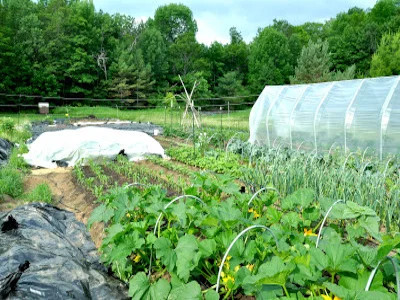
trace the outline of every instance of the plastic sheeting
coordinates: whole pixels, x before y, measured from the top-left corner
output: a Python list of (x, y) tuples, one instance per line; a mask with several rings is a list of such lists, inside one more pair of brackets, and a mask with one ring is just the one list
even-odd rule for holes
[(130, 161), (143, 159), (145, 155), (154, 154), (165, 157), (164, 149), (155, 139), (145, 133), (136, 131), (118, 130), (108, 128), (92, 127), (79, 128), (81, 129), (55, 131), (42, 133), (35, 141), (28, 146), (29, 152), (23, 155), (26, 162), (31, 165), (47, 168), (57, 168), (57, 163), (62, 162), (63, 165), (74, 166), (76, 162), (80, 161), (83, 163), (88, 159), (95, 159), (101, 157), (110, 159), (114, 159), (122, 149)]
[(342, 146), (345, 152), (358, 149), (368, 149), (382, 157), (389, 153), (400, 153), (400, 76), (388, 77), (372, 78), (311, 84), (275, 86), (266, 86), (251, 110), (249, 123), (250, 127), (250, 142), (269, 146), (284, 145), (291, 148), (302, 148), (319, 151), (329, 150), (333, 146)]
[(6, 164), (9, 156), (11, 154), (12, 146), (13, 146), (12, 143), (7, 140), (0, 138), (0, 167)]
[(106, 274), (105, 268), (99, 262), (96, 249), (84, 225), (76, 220), (73, 213), (62, 210), (47, 204), (33, 203), (28, 205), (21, 206), (9, 212), (0, 213), (0, 299), (128, 299), (126, 284)]

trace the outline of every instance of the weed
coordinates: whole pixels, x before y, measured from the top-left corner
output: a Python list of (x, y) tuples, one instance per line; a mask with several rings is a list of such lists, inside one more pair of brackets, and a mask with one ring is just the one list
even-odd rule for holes
[(31, 202), (41, 202), (52, 203), (52, 195), (50, 187), (45, 183), (41, 183), (36, 186), (32, 191), (24, 195), (23, 197), (26, 201)]

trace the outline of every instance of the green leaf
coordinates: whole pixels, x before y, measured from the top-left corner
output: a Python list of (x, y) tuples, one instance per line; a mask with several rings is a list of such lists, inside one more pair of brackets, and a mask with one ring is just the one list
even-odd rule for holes
[(123, 235), (123, 233), (125, 228), (122, 224), (116, 223), (118, 224), (115, 224), (106, 229), (107, 234), (105, 238), (103, 239), (102, 244), (102, 245), (106, 245), (110, 243), (114, 240), (119, 238), (119, 235)]
[(112, 204), (115, 208), (113, 220), (115, 221), (113, 222), (120, 222), (125, 215), (128, 210), (128, 205), (129, 201), (128, 196), (126, 192), (121, 192), (123, 193), (119, 193), (112, 203)]
[(167, 299), (171, 289), (171, 287), (170, 283), (166, 280), (161, 278), (155, 284), (151, 285), (150, 289), (146, 298), (149, 300), (156, 299), (164, 300)]
[(356, 250), (355, 248), (348, 244), (343, 245), (338, 242), (332, 242), (334, 243), (325, 244), (321, 247), (325, 252), (328, 259), (328, 266), (325, 268), (331, 273), (336, 273), (342, 271), (353, 273), (356, 273), (357, 262), (352, 258), (353, 255)]
[(226, 201), (224, 201), (215, 206), (212, 207), (211, 212), (214, 216), (220, 220), (220, 221), (227, 222), (230, 224), (236, 224), (238, 219), (242, 218), (242, 213), (236, 206), (235, 208), (235, 203), (233, 203), (233, 199), (229, 199)]
[(175, 250), (177, 260), (176, 264), (177, 268), (177, 276), (185, 282), (189, 281), (188, 280), (190, 275), (190, 271), (192, 271), (198, 264), (200, 256), (198, 253), (199, 251), (198, 242), (193, 235), (185, 235), (179, 239), (177, 246)]
[(395, 235), (393, 238), (389, 236), (384, 236), (383, 239), (383, 243), (379, 246), (378, 250), (377, 261), (381, 260), (387, 256), (393, 249), (400, 247), (400, 234)]
[(298, 214), (299, 213), (294, 212), (290, 212), (284, 215), (283, 214), (282, 220), (281, 218), (282, 223), (292, 228), (297, 228), (301, 219)]
[(344, 209), (342, 218), (345, 219), (356, 218), (360, 216), (376, 216), (376, 212), (372, 209), (368, 207), (359, 205), (354, 202), (350, 201), (347, 201), (346, 204), (347, 207)]
[[(357, 291), (364, 291), (370, 275), (371, 274), (369, 271), (365, 270), (362, 274), (357, 274), (352, 276), (346, 275), (342, 275), (340, 276), (339, 285), (344, 287), (350, 290)], [(383, 285), (383, 276), (382, 272), (378, 271), (375, 275), (375, 276), (371, 285), (370, 288), (371, 291), (386, 291), (386, 290)]]
[(272, 224), (277, 223), (279, 222), (282, 216), (282, 212), (278, 211), (275, 207), (272, 206), (268, 206), (266, 210), (266, 215), (268, 220), (271, 221)]
[(315, 194), (314, 190), (306, 188), (301, 188), (296, 191), (282, 200), (282, 204), (281, 205), (282, 209), (289, 210), (291, 210), (298, 206), (302, 209), (309, 207), (310, 205), (314, 200)]
[(187, 218), (186, 211), (186, 204), (182, 201), (178, 203), (175, 203), (172, 207), (172, 213), (177, 217), (181, 227), (184, 228), (186, 228), (186, 222)]
[(249, 263), (252, 262), (255, 256), (258, 251), (256, 242), (255, 240), (251, 240), (246, 246), (243, 255), (244, 259)]
[(379, 230), (379, 218), (375, 216), (376, 217), (367, 216), (369, 217), (362, 217), (359, 219), (359, 223), (361, 227), (362, 227), (373, 237), (380, 241), (382, 240), (381, 237)]
[(168, 271), (172, 272), (176, 264), (177, 258), (175, 251), (172, 248), (172, 243), (168, 239), (164, 237), (159, 237), (154, 244), (154, 247), (156, 251), (156, 255), (157, 259), (161, 259), (161, 262), (166, 266)]
[(145, 273), (144, 272), (140, 272), (135, 275), (132, 278), (129, 282), (129, 294), (132, 298), (133, 299), (143, 299), (144, 295), (146, 294), (150, 287), (150, 284), (148, 279)]
[(335, 284), (328, 282), (324, 282), (323, 285), (327, 287), (334, 295), (342, 299), (354, 299), (356, 294), (356, 292), (349, 290), (344, 287), (339, 286)]
[(323, 251), (321, 249), (317, 248), (311, 248), (310, 250), (311, 258), (310, 263), (319, 269), (319, 270), (323, 270), (327, 268), (329, 262), (327, 257)]
[(115, 259), (120, 259), (125, 258), (131, 254), (134, 250), (139, 249), (145, 244), (145, 240), (143, 238), (139, 238), (139, 233), (137, 232), (133, 232), (132, 234), (126, 235), (123, 236), (118, 244), (114, 245), (110, 253), (110, 258)]
[(261, 265), (258, 271), (256, 276), (247, 277), (242, 284), (247, 284), (251, 283), (255, 284), (259, 286), (263, 284), (284, 286), (290, 273), (295, 269), (295, 265), (291, 263), (285, 264), (280, 257), (274, 256), (270, 261)]
[(102, 204), (93, 210), (88, 220), (87, 226), (88, 226), (89, 230), (93, 224), (93, 223), (98, 222), (107, 222), (111, 219), (114, 214), (114, 210), (106, 205), (107, 204)]
[(210, 216), (208, 216), (202, 221), (201, 226), (208, 226), (217, 227), (219, 223), (218, 219), (209, 215)]
[(172, 289), (169, 296), (168, 295), (168, 300), (197, 300), (197, 299), (201, 300), (202, 298), (201, 288), (199, 284), (194, 281), (192, 281), (186, 284), (176, 285), (172, 287)]
[(218, 293), (213, 289), (212, 290), (208, 290), (205, 295), (205, 300), (219, 300), (220, 298)]
[(144, 272), (139, 272), (130, 280), (129, 285), (129, 295), (133, 299), (137, 299), (139, 300), (144, 299), (148, 300), (157, 299), (164, 300), (168, 298), (169, 293), (171, 289), (171, 286), (168, 281), (164, 279), (160, 279), (154, 284), (150, 285), (148, 278)]
[(202, 240), (199, 244), (199, 248), (202, 259), (203, 258), (212, 256), (212, 255), (216, 250), (216, 241), (211, 239), (204, 239), (206, 240)]

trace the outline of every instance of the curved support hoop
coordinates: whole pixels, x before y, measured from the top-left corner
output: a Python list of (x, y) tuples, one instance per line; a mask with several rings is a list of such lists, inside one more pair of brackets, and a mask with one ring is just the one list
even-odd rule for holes
[(366, 154), (369, 148), (368, 146), (367, 146), (364, 151), (363, 153), (361, 162), (363, 162)]
[(193, 133), (191, 133), (186, 140), (186, 144), (188, 144), (189, 140), (193, 135)]
[(262, 228), (268, 230), (274, 238), (277, 246), (278, 248), (278, 242), (275, 235), (274, 234), (267, 226), (261, 225), (253, 225), (245, 229), (235, 237), (235, 238), (231, 243), (228, 248), (222, 260), (220, 265), (218, 274), (217, 278), (216, 291), (218, 293), (220, 283), (220, 279), (223, 267), (226, 259), (231, 249), (239, 238), (248, 231), (255, 228)]
[[(396, 264), (395, 260), (391, 257), (390, 256), (386, 256), (386, 258), (390, 260), (395, 272), (397, 289), (397, 299), (400, 300), (400, 284), (399, 271)], [(377, 265), (372, 271), (367, 282), (365, 289), (365, 291), (369, 291), (369, 289), (371, 285), (375, 275), (380, 265), (383, 260), (380, 260)]]
[(352, 157), (352, 155), (356, 153), (354, 152), (350, 152), (347, 156), (342, 167), (343, 169), (344, 170), (346, 166), (347, 162), (351, 155)]
[[(191, 198), (196, 200), (200, 203), (204, 205), (206, 204), (199, 198), (195, 196), (191, 195), (181, 195), (183, 196), (179, 196), (170, 201), (169, 203), (164, 206), (164, 210), (166, 209), (172, 204), (180, 199), (185, 198)], [(157, 227), (160, 220), (163, 214), (163, 212), (160, 212), (160, 213), (157, 220), (154, 228), (154, 232), (152, 233), (156, 234)]]
[(333, 151), (335, 144), (336, 146), (336, 142), (334, 142), (331, 146), (329, 150), (329, 153), (327, 154), (331, 155), (332, 149)]
[(370, 165), (370, 162), (366, 162), (366, 163), (362, 169), (361, 175), (362, 174), (363, 174), (368, 166)]
[(262, 188), (256, 192), (255, 192), (251, 198), (248, 203), (248, 207), (256, 197), (257, 195), (263, 191), (273, 190), (273, 191), (277, 192), (278, 195), (280, 196), (280, 195), (279, 191), (275, 188), (271, 187), (266, 187)]
[(226, 154), (228, 152), (228, 148), (230, 144), (233, 140), (234, 138), (239, 132), (236, 132), (229, 140), (226, 146), (225, 150)]
[(124, 189), (125, 189), (132, 186), (138, 186), (149, 187), (149, 185), (138, 183), (140, 182), (136, 182), (129, 184), (125, 186), (124, 185)]
[(386, 177), (386, 174), (390, 161), (394, 160), (393, 159), (393, 157), (389, 159), (388, 160), (386, 164), (386, 166), (384, 172), (384, 177)]
[(304, 140), (298, 145), (296, 150), (299, 151), (299, 150), (303, 144), (304, 143), (306, 142)]
[(319, 242), (321, 235), (323, 227), (329, 214), (333, 208), (336, 204), (341, 202), (346, 203), (342, 200), (338, 200), (336, 201), (331, 205), (326, 214), (324, 218), (322, 223), (321, 224), (319, 232), (317, 237), (316, 248), (318, 248)]
[[(180, 196), (179, 196), (170, 201), (169, 203), (164, 206), (164, 210), (166, 209), (172, 204), (180, 199), (185, 198), (190, 198), (194, 199), (200, 203), (204, 205), (206, 205), (200, 198), (192, 195), (182, 195)], [(155, 235), (157, 231), (158, 224), (160, 221), (163, 214), (163, 212), (160, 212), (155, 225), (153, 233)], [(151, 273), (152, 261), (153, 251), (153, 247), (151, 247), (150, 261), (149, 266), (148, 277), (150, 278)]]

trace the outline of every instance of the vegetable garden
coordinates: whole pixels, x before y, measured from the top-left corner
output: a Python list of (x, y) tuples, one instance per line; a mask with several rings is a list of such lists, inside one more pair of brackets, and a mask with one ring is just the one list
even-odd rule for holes
[(74, 173), (78, 182), (99, 199), (99, 205), (93, 212), (88, 223), (89, 227), (98, 222), (105, 223), (105, 235), (100, 249), (102, 260), (114, 274), (129, 285), (129, 294), (135, 299), (301, 299), (398, 299), (399, 285), (399, 248), (400, 244), (399, 225), (399, 166), (396, 156), (381, 162), (363, 153), (354, 153), (344, 158), (333, 149), (324, 155), (284, 149), (262, 149), (232, 138), (223, 148), (210, 147), (213, 141), (197, 136), (193, 147), (182, 142), (166, 149), (171, 161), (151, 156), (146, 162), (130, 163), (122, 156), (113, 161), (91, 161), (85, 166), (74, 166)]

